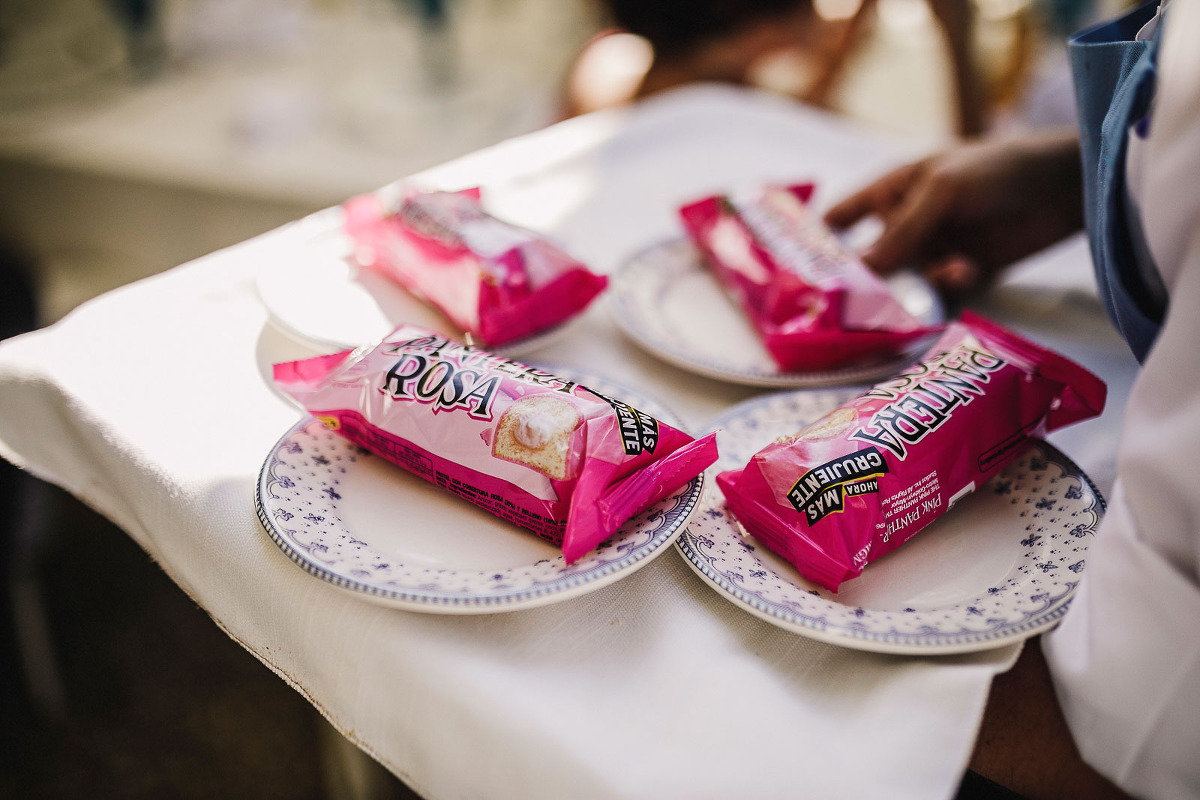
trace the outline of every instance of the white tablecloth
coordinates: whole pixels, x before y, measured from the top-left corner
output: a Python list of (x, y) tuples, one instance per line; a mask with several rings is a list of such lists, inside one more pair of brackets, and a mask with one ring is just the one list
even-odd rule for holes
[[(273, 328), (254, 291), (255, 273), (334, 221), (325, 213), (103, 296), (51, 328), (0, 344), (0, 454), (84, 499), (127, 531), (224, 630), (309, 699), (341, 731), (428, 798), (514, 798), (947, 797), (964, 771), (992, 676), (1010, 666), (1020, 646), (963, 656), (912, 658), (869, 654), (819, 643), (774, 627), (733, 606), (696, 577), (673, 549), (629, 577), (591, 594), (533, 610), (459, 618), (375, 606), (304, 573), (270, 542), (254, 514), (255, 478), (271, 446), (300, 415), (268, 387), (269, 363), (308, 353)], [(480, 183), (496, 213), (550, 233), (598, 271), (610, 271), (635, 250), (679, 234), (673, 211), (680, 202), (736, 182), (815, 177), (826, 204), (906, 155), (900, 148), (828, 117), (767, 97), (714, 88), (694, 88), (669, 95), (638, 109), (581, 118), (467, 157), (421, 176), (446, 188)], [(1078, 240), (1027, 264), (994, 293), (984, 311), (1073, 356), (1109, 380), (1112, 401), (1105, 416), (1054, 438), (1106, 491), (1111, 484), (1114, 441), (1133, 365), (1090, 292), (1086, 251)], [(541, 362), (575, 364), (663, 399), (692, 427), (756, 392), (668, 367), (620, 336), (601, 302), (565, 337), (535, 355)]]

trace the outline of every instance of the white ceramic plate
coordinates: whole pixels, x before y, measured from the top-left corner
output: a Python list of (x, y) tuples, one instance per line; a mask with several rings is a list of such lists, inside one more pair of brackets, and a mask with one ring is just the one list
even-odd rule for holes
[[(378, 341), (402, 323), (411, 323), (458, 341), (464, 341), (463, 333), (439, 312), (384, 276), (358, 266), (354, 261), (352, 241), (342, 231), (340, 216), (330, 219), (331, 228), (301, 239), (293, 249), (259, 271), (256, 277), (257, 292), (274, 325), (294, 340), (320, 351), (329, 352), (347, 349)], [(512, 357), (531, 352), (552, 342), (569, 325), (569, 321), (532, 336), (497, 347), (493, 351)]]
[[(808, 387), (866, 383), (894, 374), (917, 359), (929, 342), (921, 340), (900, 357), (856, 364), (835, 370), (815, 372), (782, 372), (772, 359), (744, 313), (731, 302), (690, 241), (683, 239), (659, 244), (637, 254), (620, 267), (609, 283), (609, 303), (619, 327), (639, 345), (661, 358), (683, 368), (713, 378), (746, 385), (784, 387)], [(893, 293), (911, 314), (928, 325), (944, 322), (944, 307), (929, 283), (910, 273), (899, 273), (887, 281)]]
[[(726, 510), (720, 491), (713, 487), (694, 521), (676, 544), (694, 570), (720, 594), (751, 613), (788, 630), (845, 647), (880, 652), (933, 655), (989, 649), (1017, 642), (1052, 626), (1064, 613), (1083, 571), (1086, 552), (1105, 509), (1103, 499), (1088, 477), (1062, 453), (1046, 443), (1036, 443), (1012, 465), (900, 548), (868, 565), (862, 576), (844, 583), (836, 595), (803, 579), (793, 567), (741, 532)], [(759, 397), (737, 406), (714, 422), (722, 459), (709, 472), (739, 467), (767, 443), (827, 413), (854, 395), (844, 390), (802, 390)]]
[[(703, 495), (703, 474), (625, 524), (617, 533), (572, 565), (566, 565), (559, 549), (435, 487), (345, 440), (310, 417), (296, 424), (274, 445), (261, 470), (256, 493), (256, 511), (268, 535), (293, 561), (310, 574), (371, 600), (401, 608), (432, 613), (471, 614), (518, 610), (566, 600), (597, 589), (627, 575), (668, 549), (686, 526)], [(569, 374), (560, 369), (554, 371), (608, 395), (620, 398), (676, 427), (674, 416), (654, 401), (599, 379)]]

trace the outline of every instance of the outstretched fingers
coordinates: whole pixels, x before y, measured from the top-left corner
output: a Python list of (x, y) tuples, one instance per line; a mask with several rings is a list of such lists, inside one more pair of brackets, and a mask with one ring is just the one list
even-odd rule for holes
[(953, 186), (926, 173), (922, 173), (912, 184), (899, 203), (888, 213), (883, 214), (884, 230), (876, 240), (862, 255), (863, 260), (874, 269), (885, 274), (894, 270), (901, 264), (911, 260), (926, 249), (940, 227), (944, 225), (953, 203)]
[(923, 162), (916, 162), (901, 167), (885, 175), (836, 204), (826, 212), (825, 220), (832, 228), (841, 229), (849, 227), (869, 216), (886, 214), (900, 201), (922, 167)]

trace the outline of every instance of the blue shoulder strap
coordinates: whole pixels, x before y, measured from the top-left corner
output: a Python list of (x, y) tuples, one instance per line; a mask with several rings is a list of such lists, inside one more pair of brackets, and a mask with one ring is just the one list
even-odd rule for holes
[(1109, 315), (1140, 362), (1144, 359), (1159, 331), (1166, 305), (1148, 288), (1136, 258), (1129, 230), (1141, 221), (1127, 218), (1125, 170), (1127, 139), (1131, 128), (1146, 121), (1154, 93), (1158, 35), (1148, 42), (1134, 40), (1139, 29), (1154, 17), (1159, 0), (1152, 0), (1116, 20), (1086, 30), (1069, 40), (1069, 52), (1079, 113), (1084, 183), (1085, 215), (1101, 298)]

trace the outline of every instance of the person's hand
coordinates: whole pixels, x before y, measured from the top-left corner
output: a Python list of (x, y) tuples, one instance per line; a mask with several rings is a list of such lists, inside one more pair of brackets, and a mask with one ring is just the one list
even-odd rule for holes
[(875, 214), (883, 223), (883, 233), (862, 255), (864, 261), (881, 275), (906, 265), (924, 272), (933, 285), (947, 297), (958, 297), (984, 288), (1003, 267), (1064, 238), (1082, 227), (1082, 188), (1077, 134), (1055, 134), (1023, 139), (987, 141), (965, 145), (896, 169), (833, 207), (826, 213), (826, 220), (833, 228), (844, 228)]

